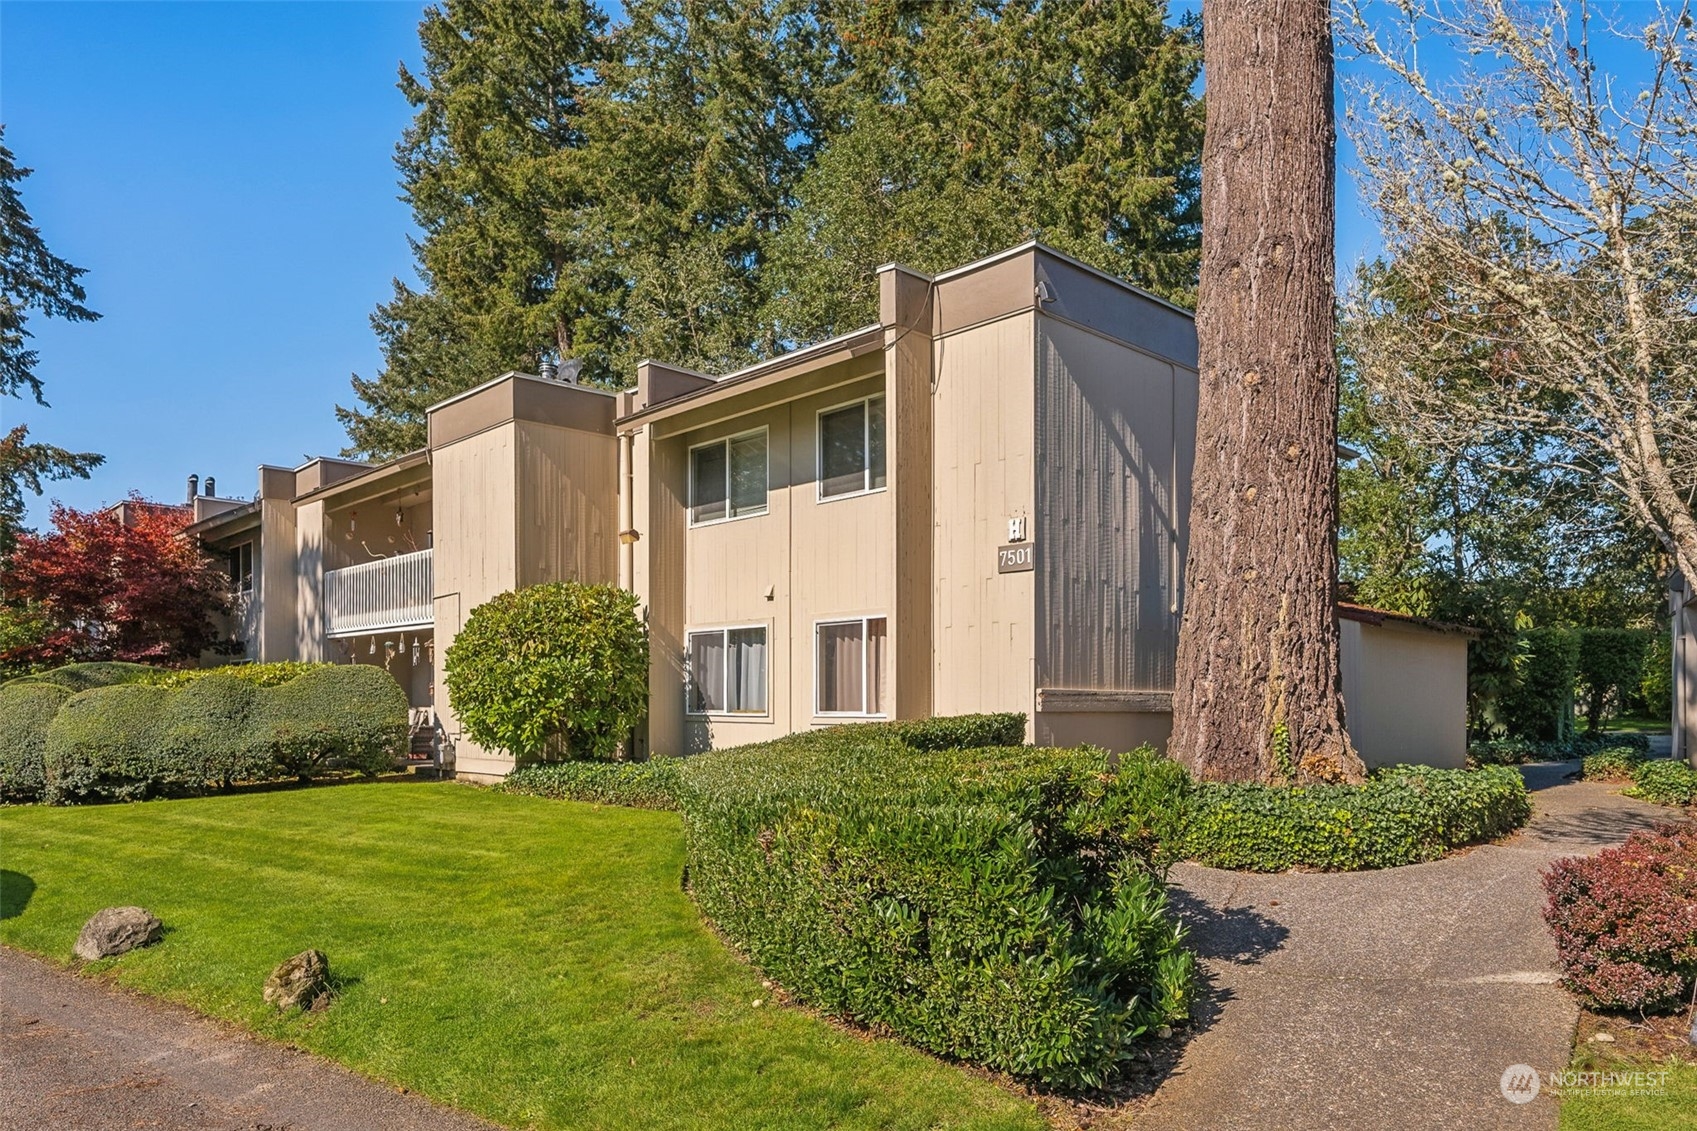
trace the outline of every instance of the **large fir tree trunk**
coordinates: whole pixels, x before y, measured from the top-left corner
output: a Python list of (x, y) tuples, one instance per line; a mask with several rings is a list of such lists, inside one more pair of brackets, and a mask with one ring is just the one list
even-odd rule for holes
[(1333, 59), (1327, 0), (1205, 0), (1203, 11), (1206, 93), (1202, 180), (1202, 256), (1198, 317), (1201, 392), (1184, 609), (1176, 677), (1172, 753), (1199, 778), (1215, 780), (1359, 780), (1364, 770), (1344, 731), (1336, 611), (1336, 424), (1338, 389), (1334, 350), (1334, 184)]

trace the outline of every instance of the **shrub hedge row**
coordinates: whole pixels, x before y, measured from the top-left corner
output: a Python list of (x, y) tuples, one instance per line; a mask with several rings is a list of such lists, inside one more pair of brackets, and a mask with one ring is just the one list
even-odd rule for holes
[(62, 687), (72, 692), (80, 692), (99, 687), (150, 681), (166, 674), (168, 670), (142, 664), (114, 661), (101, 661), (72, 664), (22, 677), (9, 681), (8, 685), (30, 683), (45, 683)]
[(1195, 809), (1185, 843), (1191, 857), (1211, 866), (1254, 871), (1278, 871), (1297, 866), (1330, 870), (1386, 868), (1430, 860), (1455, 847), (1494, 838), (1521, 826), (1530, 816), (1529, 798), (1519, 771), (1503, 765), (1460, 771), (1417, 766), (1394, 766), (1376, 771), (1366, 784), (1285, 787), (1244, 784), (1203, 783), (1196, 787)]
[(169, 687), (142, 682), (118, 682), (70, 694), (59, 680), (17, 680), (0, 687), (0, 795), (11, 801), (45, 800), (55, 803), (201, 793), (240, 782), (313, 777), (329, 772), (375, 773), (393, 766), (406, 748), (408, 708), (405, 694), (386, 672), (373, 666), (305, 665), (303, 673), (275, 686), (266, 685), (273, 675), (237, 676), (238, 669), (216, 670)]
[(674, 810), (678, 808), (677, 785), (682, 762), (678, 759), (661, 757), (642, 762), (611, 763), (581, 760), (534, 765), (518, 768), (493, 788), (500, 792), (647, 809)]
[(1516, 765), (1534, 761), (1558, 761), (1584, 758), (1606, 749), (1625, 748), (1647, 757), (1650, 739), (1645, 734), (1600, 732), (1595, 734), (1576, 734), (1560, 740), (1535, 740), (1523, 738), (1504, 738), (1474, 741), (1468, 745), (1468, 761), (1474, 765)]
[(293, 661), (232, 664), (210, 668), (169, 670), (158, 670), (148, 682), (167, 688), (180, 688), (209, 677), (230, 677), (261, 687), (273, 687), (290, 681), (310, 671), (335, 665), (324, 663)]
[(1008, 747), (962, 750), (959, 743), (1023, 733), (1024, 719), (1007, 718), (845, 726), (697, 757), (683, 763), (676, 785), (688, 841), (690, 887), (704, 913), (796, 998), (850, 1019), (894, 1032), (922, 1047), (1056, 1086), (1100, 1085), (1150, 1029), (1185, 1017), (1194, 994), (1194, 962), (1167, 907), (1161, 875), (1184, 819), (1189, 782), (1181, 768), (1145, 750), (1116, 760), (1099, 751)]

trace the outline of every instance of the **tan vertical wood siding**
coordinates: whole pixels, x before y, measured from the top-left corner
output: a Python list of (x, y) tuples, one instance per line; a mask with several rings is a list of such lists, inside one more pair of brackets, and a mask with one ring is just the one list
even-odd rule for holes
[(940, 338), (935, 344), (936, 380), (933, 409), (934, 444), (935, 584), (934, 599), (933, 710), (940, 715), (987, 711), (1032, 711), (1034, 692), (1034, 572), (999, 574), (996, 549), (1006, 542), (1009, 517), (1034, 518), (1034, 408), (1032, 378), (1034, 315), (1020, 314)]
[(616, 439), (610, 434), (600, 434), (530, 421), (514, 422), (518, 551), (516, 585), (520, 587), (559, 579), (609, 584), (616, 581), (618, 470)]
[[(516, 425), (510, 421), (432, 451), (434, 513), (436, 548), (433, 557), (436, 617), (435, 636), (438, 664), (473, 608), (517, 584), (517, 528)], [(511, 769), (511, 757), (482, 749), (464, 737), (444, 685), (436, 703), (445, 732), (454, 745), (456, 769), (467, 776), (504, 774)]]

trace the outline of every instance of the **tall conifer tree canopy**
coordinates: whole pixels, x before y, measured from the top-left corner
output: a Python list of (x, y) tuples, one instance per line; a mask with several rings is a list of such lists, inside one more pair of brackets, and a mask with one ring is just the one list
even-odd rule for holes
[(533, 370), (544, 356), (581, 358), (586, 379), (622, 387), (642, 356), (709, 370), (733, 367), (868, 322), (877, 314), (873, 268), (887, 260), (938, 271), (1034, 237), (1183, 303), (1194, 297), (1199, 239), (1200, 43), (1194, 19), (1169, 24), (1164, 0), (1000, 0), (970, 4), (885, 0), (629, 0), (616, 21), (587, 0), (448, 0), (428, 10), (420, 29), (425, 66), (400, 78), (416, 117), (396, 150), (402, 185), (423, 234), (416, 244), (419, 284), (401, 283), (372, 317), (385, 354), (381, 373), (353, 380), (359, 406), (339, 409), (353, 453), (385, 458), (424, 444), (424, 408), (512, 368)]

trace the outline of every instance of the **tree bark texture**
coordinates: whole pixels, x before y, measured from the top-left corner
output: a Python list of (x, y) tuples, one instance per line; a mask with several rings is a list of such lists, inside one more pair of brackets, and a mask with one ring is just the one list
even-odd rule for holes
[(1206, 127), (1202, 161), (1202, 255), (1198, 313), (1200, 402), (1183, 617), (1177, 663), (1172, 752), (1198, 779), (1239, 781), (1361, 780), (1364, 770), (1345, 732), (1338, 652), (1336, 442), (1338, 387), (1334, 348), (1335, 142), (1332, 45), (1327, 0), (1204, 0)]

